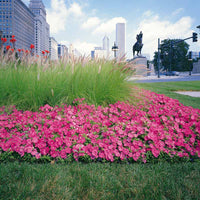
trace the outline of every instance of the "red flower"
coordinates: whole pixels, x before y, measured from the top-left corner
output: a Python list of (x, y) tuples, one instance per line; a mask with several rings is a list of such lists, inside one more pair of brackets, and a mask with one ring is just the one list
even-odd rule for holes
[(45, 51), (42, 51), (43, 56), (45, 53)]
[(7, 42), (7, 38), (1, 38), (2, 43), (3, 43)]
[(28, 54), (31, 52), (28, 50), (24, 51)]
[(10, 41), (11, 43), (15, 43), (16, 41), (15, 37), (14, 39), (13, 37)]
[(7, 52), (11, 47), (10, 45), (7, 45), (6, 48)]
[(30, 49), (34, 49), (35, 47), (32, 43), (30, 46)]
[(47, 54), (51, 52), (47, 50), (46, 50), (45, 51)]
[(18, 52), (21, 52), (23, 50), (19, 49), (18, 48)]
[(15, 38), (15, 35), (12, 35), (12, 38)]
[(14, 49), (13, 48), (9, 50), (13, 51), (11, 52), (14, 52)]

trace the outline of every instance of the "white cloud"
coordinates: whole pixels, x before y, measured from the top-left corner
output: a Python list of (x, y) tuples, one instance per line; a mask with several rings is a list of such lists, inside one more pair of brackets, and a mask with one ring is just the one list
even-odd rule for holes
[(183, 8), (179, 8), (175, 10), (172, 14), (174, 16), (178, 15), (179, 14), (185, 10)]
[(73, 44), (73, 47), (76, 49), (83, 55), (85, 54), (86, 56), (91, 55), (91, 51), (93, 50), (95, 46), (99, 46), (97, 44), (93, 43), (84, 42), (79, 40), (75, 40), (74, 42), (70, 42), (65, 40), (66, 41), (62, 41), (59, 43), (66, 45), (68, 48), (70, 44)]
[(143, 33), (143, 42), (144, 46), (143, 47), (142, 52), (151, 54), (151, 59), (158, 46), (158, 38), (162, 39), (161, 40), (169, 38), (172, 39), (180, 39), (188, 37), (190, 37), (192, 33), (191, 26), (193, 21), (191, 17), (183, 17), (174, 23), (167, 20), (161, 20), (158, 15), (153, 15), (153, 16), (145, 18), (141, 21), (136, 31), (134, 31), (132, 35), (132, 39), (136, 42), (136, 38), (135, 40), (136, 34), (138, 34), (141, 30)]
[(143, 13), (143, 17), (149, 17), (153, 15), (153, 12), (151, 10), (147, 10), (147, 11)]
[(74, 2), (74, 3), (70, 5), (69, 12), (69, 13), (74, 15), (76, 17), (83, 15), (82, 9), (80, 5), (78, 3)]
[(50, 32), (53, 33), (59, 33), (57, 32), (61, 31), (65, 30), (65, 26), (67, 19), (69, 13), (64, 1), (65, 0), (51, 0), (51, 8), (49, 9), (47, 9), (47, 21), (50, 25)]
[(70, 42), (66, 40), (61, 41), (59, 43), (63, 45), (67, 45), (65, 46), (69, 47)]
[(66, 26), (68, 21), (70, 22), (74, 19), (82, 16), (83, 14), (81, 6), (77, 3), (71, 3), (68, 9), (65, 3), (65, 0), (51, 0), (51, 6), (48, 10), (47, 8), (47, 21), (50, 25), (51, 33), (55, 34), (60, 32), (66, 30)]
[(126, 23), (126, 19), (122, 17), (116, 17), (114, 18), (113, 18), (107, 21), (100, 24), (92, 33), (93, 35), (98, 34), (102, 34), (109, 33), (109, 34), (115, 31), (116, 27), (116, 24), (119, 23)]
[(74, 41), (76, 42), (73, 42), (74, 47), (80, 52), (83, 54), (81, 55), (85, 54), (87, 56), (91, 54), (91, 50), (93, 50), (95, 46), (99, 46), (98, 45), (94, 43), (82, 42), (78, 40)]
[(82, 28), (87, 29), (88, 29), (92, 28), (96, 26), (100, 23), (100, 19), (97, 17), (90, 17), (92, 18), (88, 18), (88, 20), (82, 24)]

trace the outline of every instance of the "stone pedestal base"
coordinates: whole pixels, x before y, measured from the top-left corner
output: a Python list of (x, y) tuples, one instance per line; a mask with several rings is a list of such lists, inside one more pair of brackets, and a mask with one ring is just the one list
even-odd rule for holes
[(129, 61), (129, 63), (132, 69), (133, 70), (135, 71), (134, 75), (139, 76), (147, 76), (147, 59), (146, 57), (138, 56), (140, 57), (135, 57)]

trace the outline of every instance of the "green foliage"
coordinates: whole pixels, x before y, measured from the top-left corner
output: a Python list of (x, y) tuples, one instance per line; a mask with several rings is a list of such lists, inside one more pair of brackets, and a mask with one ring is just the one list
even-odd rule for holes
[[(171, 39), (166, 39), (162, 41), (161, 46), (161, 70), (166, 71), (187, 71), (191, 70), (191, 64), (189, 60), (188, 59), (187, 54), (189, 49), (189, 45), (184, 41), (181, 42), (176, 44), (173, 44), (180, 41), (179, 39), (175, 39), (169, 40)], [(156, 71), (158, 70), (157, 68), (157, 64), (158, 52), (155, 52), (154, 55), (154, 60), (153, 60)], [(174, 47), (170, 48), (170, 43), (171, 41), (173, 45), (172, 46)]]
[(17, 109), (28, 110), (32, 110), (36, 111), (39, 107), (49, 104), (50, 106), (61, 105), (62, 103), (73, 104), (73, 100), (77, 98), (84, 98), (88, 104), (105, 105), (121, 100), (125, 100), (129, 96), (130, 88), (125, 79), (130, 75), (131, 71), (125, 67), (124, 67), (126, 63), (116, 63), (112, 61), (105, 61), (78, 61), (74, 62), (68, 61), (61, 61), (57, 63), (44, 63), (43, 65), (35, 64), (31, 64), (29, 67), (22, 64), (17, 64), (14, 62), (8, 63), (4, 65), (0, 62), (0, 106), (16, 105)]
[[(2, 151), (4, 152), (0, 152), (0, 162), (2, 163), (17, 162), (15, 161), (21, 162), (25, 162), (34, 164), (39, 163), (66, 163), (72, 163), (77, 162), (82, 163), (109, 163), (111, 162), (104, 159), (99, 158), (92, 160), (89, 155), (82, 156), (78, 158), (78, 161), (75, 161), (75, 160), (72, 154), (69, 154), (66, 159), (59, 158), (53, 158), (49, 156), (42, 156), (38, 159), (37, 159), (30, 154), (26, 153), (22, 158), (18, 153), (14, 152), (6, 152)], [(152, 153), (151, 152), (147, 152), (146, 154), (146, 158), (147, 162), (152, 164), (162, 162), (175, 163), (188, 162), (192, 161), (191, 162), (197, 161), (200, 159), (196, 156), (190, 156), (190, 158), (183, 158), (176, 156), (176, 155), (172, 157), (169, 155), (163, 152), (162, 151), (158, 157), (159, 158), (154, 157)], [(141, 160), (140, 158), (137, 162), (133, 160), (133, 158), (121, 160), (120, 158), (115, 158), (114, 163), (122, 164), (126, 164), (137, 163), (143, 164), (142, 158)]]

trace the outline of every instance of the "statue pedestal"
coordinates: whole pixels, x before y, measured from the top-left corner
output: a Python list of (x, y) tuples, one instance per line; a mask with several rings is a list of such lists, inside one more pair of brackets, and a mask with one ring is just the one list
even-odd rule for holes
[(129, 62), (131, 69), (135, 71), (135, 75), (138, 76), (147, 76), (147, 58), (142, 56), (135, 56), (134, 58), (129, 61)]

